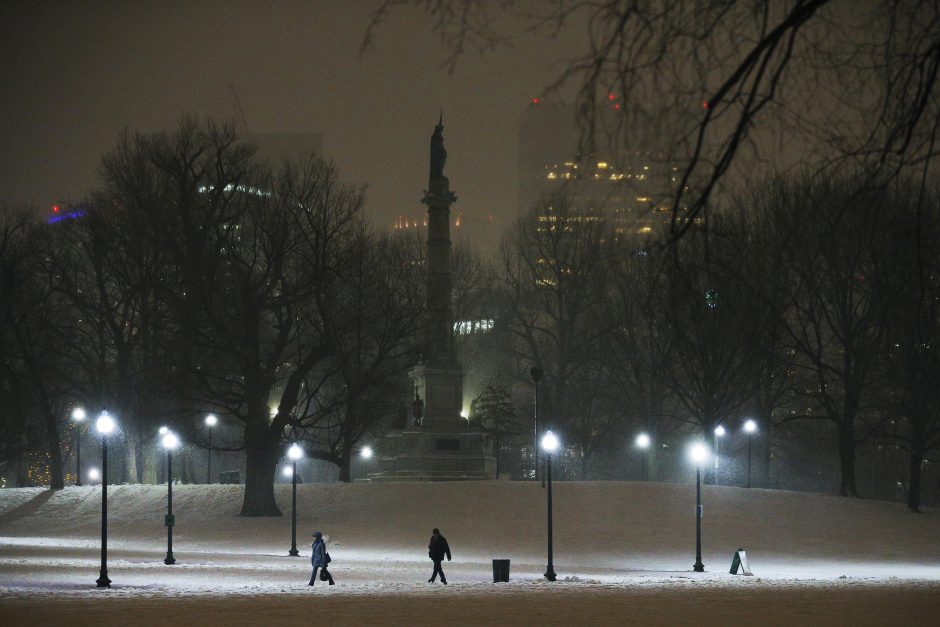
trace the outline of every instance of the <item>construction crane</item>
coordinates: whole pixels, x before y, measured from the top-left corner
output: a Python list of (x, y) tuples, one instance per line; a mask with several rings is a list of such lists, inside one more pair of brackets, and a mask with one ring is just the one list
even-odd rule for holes
[(251, 132), (242, 108), (238, 94), (233, 84), (229, 83), (227, 86), (237, 118), (237, 122), (240, 123), (243, 133), (247, 134)]

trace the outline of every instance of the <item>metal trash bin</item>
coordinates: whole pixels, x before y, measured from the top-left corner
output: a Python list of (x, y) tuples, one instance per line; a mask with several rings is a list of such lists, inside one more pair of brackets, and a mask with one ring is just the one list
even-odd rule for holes
[(510, 564), (510, 559), (492, 559), (493, 577), (493, 582), (509, 582)]

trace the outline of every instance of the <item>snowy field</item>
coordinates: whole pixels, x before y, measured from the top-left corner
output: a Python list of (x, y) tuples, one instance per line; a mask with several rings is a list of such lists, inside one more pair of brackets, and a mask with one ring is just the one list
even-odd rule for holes
[[(707, 572), (694, 574), (694, 485), (602, 482), (555, 483), (555, 584), (545, 582), (545, 493), (536, 483), (502, 482), (430, 484), (315, 484), (299, 486), (298, 543), (302, 557), (290, 559), (290, 486), (277, 486), (284, 518), (250, 519), (239, 517), (242, 486), (174, 486), (174, 566), (166, 566), (165, 486), (112, 486), (109, 490), (109, 590), (95, 588), (99, 564), (100, 487), (73, 487), (54, 493), (40, 489), (0, 490), (0, 625), (152, 625), (183, 622), (187, 625), (426, 624), (535, 625), (557, 624), (864, 625), (940, 625), (940, 510), (910, 515), (903, 505), (811, 494), (708, 486), (704, 487), (703, 558)], [(308, 588), (310, 533), (321, 529), (327, 539), (337, 586)], [(431, 568), (425, 549), (431, 528), (437, 526), (449, 540), (455, 560), (444, 565), (450, 585), (428, 584)], [(735, 548), (746, 547), (754, 577), (732, 576), (728, 571)], [(511, 582), (492, 584), (491, 558), (512, 559)]]

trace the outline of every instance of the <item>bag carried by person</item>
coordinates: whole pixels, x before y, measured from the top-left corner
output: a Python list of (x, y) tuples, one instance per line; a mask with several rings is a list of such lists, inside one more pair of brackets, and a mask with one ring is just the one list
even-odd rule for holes
[(323, 567), (320, 572), (319, 579), (322, 581), (328, 581), (330, 577), (330, 575), (326, 567)]

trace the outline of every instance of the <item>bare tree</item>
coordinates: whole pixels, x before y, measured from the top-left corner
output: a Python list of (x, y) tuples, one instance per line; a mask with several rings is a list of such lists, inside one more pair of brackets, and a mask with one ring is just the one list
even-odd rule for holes
[(506, 294), (510, 329), (516, 338), (514, 348), (523, 363), (540, 365), (545, 371), (543, 400), (547, 403), (543, 414), (540, 405), (540, 422), (564, 430), (572, 436), (581, 453), (584, 468), (599, 444), (606, 439), (609, 415), (598, 411), (592, 398), (582, 398), (577, 402), (573, 395), (576, 379), (596, 380), (599, 345), (609, 330), (600, 325), (596, 313), (603, 300), (609, 271), (617, 252), (610, 224), (589, 212), (571, 207), (567, 194), (559, 194), (545, 199), (545, 204), (517, 223), (504, 242), (502, 257), (502, 271)]
[(64, 473), (62, 456), (62, 422), (67, 400), (67, 388), (62, 376), (67, 370), (64, 347), (69, 340), (60, 322), (68, 320), (72, 313), (56, 292), (56, 275), (46, 260), (53, 234), (46, 225), (39, 223), (24, 211), (5, 209), (0, 215), (0, 320), (2, 327), (0, 342), (4, 353), (2, 359), (4, 370), (0, 386), (21, 385), (20, 392), (15, 396), (22, 414), (14, 420), (20, 423), (13, 429), (22, 445), (36, 438), (30, 437), (29, 416), (34, 416), (40, 425), (44, 452), (41, 475), (53, 490), (64, 488)]

